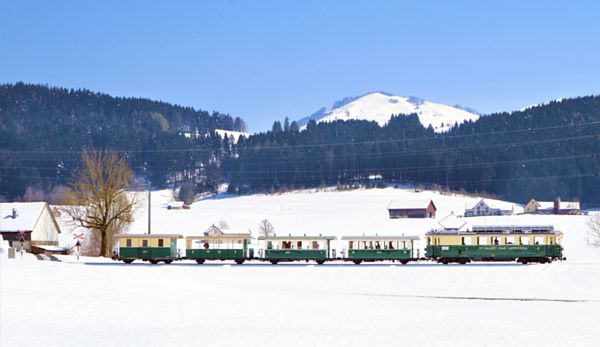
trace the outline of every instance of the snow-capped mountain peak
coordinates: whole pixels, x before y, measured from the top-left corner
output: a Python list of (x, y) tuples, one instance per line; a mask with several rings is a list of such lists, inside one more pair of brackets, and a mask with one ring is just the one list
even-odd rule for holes
[(351, 120), (353, 119), (375, 121), (382, 126), (388, 122), (392, 115), (397, 115), (402, 114), (406, 115), (416, 113), (424, 127), (431, 125), (436, 132), (442, 132), (447, 131), (453, 126), (469, 120), (473, 121), (478, 119), (480, 115), (455, 107), (435, 103), (413, 96), (408, 97), (396, 96), (380, 92), (373, 92), (358, 98), (350, 98), (346, 100), (350, 101), (328, 111), (323, 109), (309, 117), (304, 118), (300, 122), (301, 126), (305, 124), (312, 118), (318, 122), (329, 122), (337, 120)]

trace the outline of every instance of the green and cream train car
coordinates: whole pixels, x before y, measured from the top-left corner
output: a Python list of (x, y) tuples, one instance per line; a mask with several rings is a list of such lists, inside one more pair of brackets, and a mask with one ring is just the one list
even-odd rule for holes
[(335, 236), (290, 236), (261, 236), (257, 239), (263, 243), (263, 254), (262, 259), (270, 262), (275, 265), (280, 262), (297, 261), (314, 261), (318, 264), (322, 264), (326, 261), (335, 257), (332, 253), (331, 241), (337, 240)]
[(543, 263), (563, 259), (562, 232), (554, 230), (553, 226), (492, 226), (474, 226), (472, 231), (431, 231), (426, 234), (426, 258), (445, 264), (452, 262), (463, 263), (474, 261), (517, 261), (525, 264), (531, 262)]
[(410, 261), (418, 260), (418, 246), (419, 236), (364, 236), (343, 236), (342, 239), (346, 244), (345, 255), (344, 260), (351, 261), (358, 265), (362, 262), (387, 261), (398, 261), (405, 265)]
[(250, 234), (245, 233), (243, 234), (227, 234), (200, 236), (190, 236), (186, 237), (186, 259), (190, 259), (195, 260), (198, 264), (202, 264), (207, 260), (232, 260), (241, 265), (247, 259), (251, 259), (254, 257), (252, 248), (249, 248), (249, 243), (252, 238)]
[(180, 258), (179, 251), (177, 247), (177, 240), (182, 239), (184, 236), (177, 234), (117, 234), (112, 237), (118, 244), (118, 252), (116, 255), (116, 259), (124, 261), (126, 263), (131, 263), (136, 260), (148, 261), (155, 264), (161, 261), (168, 264)]

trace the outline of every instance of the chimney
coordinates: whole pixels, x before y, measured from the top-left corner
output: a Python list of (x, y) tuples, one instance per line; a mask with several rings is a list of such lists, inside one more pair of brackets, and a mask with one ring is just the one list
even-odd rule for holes
[(15, 219), (16, 219), (17, 215), (17, 212), (15, 208), (13, 208), (12, 211), (12, 218)]
[(560, 197), (556, 197), (554, 201), (554, 214), (559, 214), (560, 212), (560, 201), (561, 203)]

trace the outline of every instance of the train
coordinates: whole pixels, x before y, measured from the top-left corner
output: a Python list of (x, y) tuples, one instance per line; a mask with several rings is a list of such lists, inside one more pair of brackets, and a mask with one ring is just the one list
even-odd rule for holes
[[(345, 236), (340, 237), (343, 246), (340, 252), (333, 248), (333, 242), (338, 240), (336, 236), (278, 235), (262, 235), (257, 238), (259, 243), (258, 252), (251, 245), (252, 235), (248, 233), (234, 234), (214, 233), (203, 235), (185, 237), (180, 234), (117, 234), (113, 236), (117, 245), (113, 258), (128, 264), (137, 261), (145, 261), (155, 264), (162, 262), (167, 264), (182, 260), (192, 260), (200, 264), (210, 261), (232, 261), (239, 265), (247, 261), (264, 261), (273, 264), (298, 261), (313, 262), (320, 265), (332, 261), (344, 261), (359, 264), (366, 262), (389, 261), (405, 264), (420, 261), (433, 261), (441, 264), (499, 261), (514, 261), (522, 263), (547, 263), (558, 260), (564, 260), (562, 242), (563, 234), (552, 226), (490, 226), (474, 226), (472, 230), (463, 231), (453, 230), (433, 230), (425, 233), (425, 253), (421, 256), (419, 247), (420, 237), (400, 235), (384, 236), (377, 235)], [(185, 244), (185, 255), (178, 247), (180, 240)]]

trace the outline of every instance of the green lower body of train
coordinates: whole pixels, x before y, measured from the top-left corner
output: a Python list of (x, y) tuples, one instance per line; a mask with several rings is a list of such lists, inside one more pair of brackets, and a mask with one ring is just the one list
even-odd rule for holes
[(319, 264), (323, 264), (328, 258), (327, 250), (298, 250), (286, 249), (278, 250), (266, 249), (264, 258), (269, 261), (273, 264), (276, 264), (281, 261), (303, 261), (301, 260), (310, 261), (315, 261)]
[(186, 249), (186, 258), (194, 260), (201, 265), (206, 260), (233, 260), (239, 264), (243, 263), (246, 258), (246, 254), (249, 253), (247, 258), (253, 258), (253, 249), (250, 249), (248, 253), (246, 249)]
[(381, 249), (377, 250), (367, 249), (362, 249), (358, 250), (349, 250), (347, 260), (353, 261), (355, 264), (359, 264), (364, 261), (368, 262), (377, 261), (384, 261), (386, 260), (399, 261), (403, 264), (407, 263), (411, 260), (413, 260), (412, 251), (409, 249), (402, 249), (398, 250), (388, 249)]
[(119, 254), (118, 259), (123, 261), (126, 263), (130, 263), (135, 260), (139, 260), (148, 261), (155, 264), (162, 261), (168, 264), (169, 263), (178, 258), (177, 250), (175, 244), (171, 247), (123, 247), (119, 248)]
[(447, 246), (439, 245), (428, 245), (426, 248), (425, 257), (446, 264), (452, 262), (465, 263), (473, 261), (518, 261), (523, 263), (534, 262), (544, 263), (559, 259), (563, 259), (562, 252), (562, 247), (559, 245), (451, 245)]

